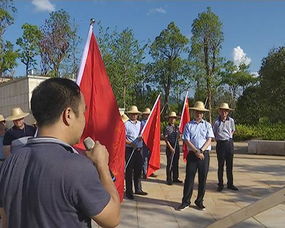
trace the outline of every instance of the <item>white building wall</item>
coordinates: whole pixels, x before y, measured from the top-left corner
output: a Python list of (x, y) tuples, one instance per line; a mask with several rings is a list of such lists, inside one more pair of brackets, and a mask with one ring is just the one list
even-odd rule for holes
[[(33, 89), (41, 82), (47, 79), (49, 77), (35, 76), (29, 76), (25, 77), (13, 80), (0, 84), (0, 114), (4, 115), (5, 118), (11, 115), (11, 109), (15, 107), (20, 107), (24, 112), (28, 112), (31, 113), (30, 109), (30, 101), (32, 94)], [(25, 118), (25, 122), (31, 125), (34, 121), (32, 114), (31, 114)], [(8, 127), (12, 126), (12, 123), (7, 122)]]

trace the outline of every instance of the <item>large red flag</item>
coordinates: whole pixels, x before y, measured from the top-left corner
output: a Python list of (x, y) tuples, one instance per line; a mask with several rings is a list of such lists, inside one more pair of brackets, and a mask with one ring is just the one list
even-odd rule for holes
[[(188, 101), (188, 93), (187, 91), (185, 98), (183, 106), (181, 118), (179, 126), (179, 130), (181, 134), (183, 133), (185, 126), (190, 120), (189, 104)], [(183, 156), (184, 160), (186, 160), (188, 152), (187, 146), (183, 141), (183, 145), (182, 149), (183, 151)]]
[(143, 128), (141, 134), (143, 140), (146, 145), (151, 153), (150, 156), (147, 172), (147, 177), (148, 177), (153, 173), (160, 168), (160, 96), (159, 94), (146, 123)]
[(84, 96), (87, 109), (85, 113), (86, 125), (82, 136), (80, 142), (76, 147), (84, 150), (83, 141), (88, 136), (98, 141), (102, 144), (105, 145), (109, 153), (109, 167), (116, 178), (115, 184), (119, 193), (121, 200), (123, 199), (124, 189), (124, 173), (125, 151), (125, 128), (120, 116), (117, 103), (107, 74), (105, 68), (95, 36), (93, 32), (93, 27), (91, 24), (87, 41), (85, 47), (77, 80), (77, 82)]

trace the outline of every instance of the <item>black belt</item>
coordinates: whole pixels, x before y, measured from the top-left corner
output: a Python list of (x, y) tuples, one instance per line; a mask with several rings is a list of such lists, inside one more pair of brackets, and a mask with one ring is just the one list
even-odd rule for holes
[(218, 144), (219, 143), (231, 142), (232, 140), (233, 139), (229, 139), (227, 140), (217, 140)]
[[(209, 150), (206, 150), (202, 152), (200, 150), (200, 152), (204, 154), (209, 152)], [(190, 150), (189, 152), (195, 153), (195, 152)]]

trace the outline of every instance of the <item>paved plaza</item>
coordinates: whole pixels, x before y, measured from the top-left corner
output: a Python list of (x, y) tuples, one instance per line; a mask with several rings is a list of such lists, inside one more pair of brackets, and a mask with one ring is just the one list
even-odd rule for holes
[[(210, 167), (207, 184), (207, 189), (204, 203), (206, 207), (206, 211), (201, 211), (197, 210), (193, 203), (197, 193), (197, 185), (195, 185), (193, 195), (191, 200), (192, 206), (182, 211), (176, 211), (175, 209), (181, 201), (183, 188), (182, 184), (175, 184), (171, 186), (165, 184), (165, 171), (166, 159), (162, 145), (161, 160), (161, 169), (156, 172), (158, 178), (153, 178), (143, 181), (143, 190), (149, 193), (147, 196), (136, 196), (134, 200), (125, 199), (122, 205), (121, 220), (120, 228), (145, 228), (152, 227), (175, 228), (196, 228), (205, 227), (213, 222), (258, 200), (261, 199), (285, 186), (285, 157), (279, 156), (267, 156), (243, 154), (236, 154), (234, 160), (234, 184), (241, 190), (237, 192), (225, 189), (222, 193), (216, 191), (217, 185), (217, 161), (215, 152), (212, 151), (210, 157)], [(281, 228), (285, 227), (285, 202), (275, 207), (245, 221), (233, 227), (255, 228), (256, 227), (270, 227)], [(180, 163), (180, 179), (184, 181), (185, 173), (185, 164), (181, 156)], [(197, 176), (195, 182), (197, 184)]]

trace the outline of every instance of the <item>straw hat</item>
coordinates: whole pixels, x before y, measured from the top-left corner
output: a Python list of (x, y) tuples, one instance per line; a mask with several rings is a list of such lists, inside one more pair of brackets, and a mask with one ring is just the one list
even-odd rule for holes
[(220, 109), (231, 110), (231, 111), (235, 109), (231, 109), (228, 104), (229, 103), (221, 103), (221, 104), (218, 109)]
[(13, 108), (11, 112), (11, 116), (8, 116), (6, 119), (6, 120), (11, 121), (20, 119), (25, 117), (29, 115), (29, 113), (24, 113), (20, 107), (17, 107)]
[(0, 114), (0, 122), (5, 121), (5, 120), (4, 116)]
[(178, 118), (178, 115), (177, 117), (176, 112), (170, 112), (168, 116), (168, 118)]
[(121, 116), (123, 123), (124, 123), (129, 120), (128, 116), (125, 114), (121, 115)]
[(141, 113), (144, 115), (149, 115), (151, 111), (150, 108), (145, 108), (144, 112)]
[(205, 108), (204, 103), (202, 101), (199, 101), (195, 102), (195, 103), (194, 107), (190, 107), (191, 110), (201, 111), (202, 112), (206, 112), (210, 110), (206, 109)]
[(126, 112), (129, 114), (139, 114), (142, 112), (138, 111), (138, 110), (137, 106), (133, 105), (134, 106), (131, 106), (129, 110)]

